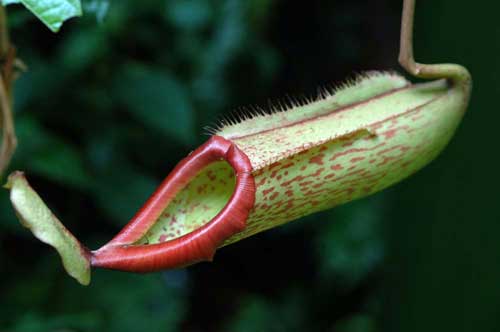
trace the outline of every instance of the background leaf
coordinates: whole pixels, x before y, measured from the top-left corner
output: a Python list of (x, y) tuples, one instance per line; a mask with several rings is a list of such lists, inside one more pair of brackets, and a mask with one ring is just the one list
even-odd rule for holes
[(14, 4), (21, 3), (22, 0), (2, 0), (2, 5), (7, 6), (5, 5)]
[(57, 32), (61, 27), (64, 21), (75, 16), (81, 16), (82, 13), (80, 0), (13, 0), (15, 1), (7, 0), (2, 0), (2, 4), (5, 5), (15, 3), (21, 3), (35, 15), (50, 29), (54, 32)]
[(132, 64), (127, 64), (115, 82), (113, 94), (117, 101), (122, 102), (126, 109), (138, 120), (142, 122), (145, 126), (158, 130), (162, 133), (171, 138), (179, 138), (183, 143), (188, 144), (193, 142), (194, 128), (193, 109), (186, 90), (172, 75), (166, 72), (161, 72), (143, 66)]
[[(25, 169), (31, 173), (37, 174), (61, 183), (70, 185), (80, 189), (90, 188), (93, 181), (85, 168), (83, 159), (81, 153), (78, 149), (67, 142), (44, 129), (33, 118), (27, 117), (19, 118), (16, 125), (19, 144), (19, 148), (16, 155), (15, 163), (23, 164)], [(32, 139), (36, 136), (36, 140)]]
[(110, 0), (84, 0), (82, 4), (83, 6), (83, 11), (87, 14), (93, 14), (96, 18), (97, 22), (102, 23), (108, 12), (110, 4)]

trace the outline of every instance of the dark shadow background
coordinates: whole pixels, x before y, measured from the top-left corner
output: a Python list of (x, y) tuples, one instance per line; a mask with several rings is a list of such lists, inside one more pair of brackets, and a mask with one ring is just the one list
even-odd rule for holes
[[(416, 53), (421, 62), (453, 61), (469, 67), (475, 83), (470, 110), (452, 143), (435, 162), (408, 180), (374, 196), (272, 230), (220, 250), (213, 264), (200, 264), (187, 269), (144, 275), (95, 270), (90, 287), (81, 287), (64, 273), (56, 252), (37, 241), (17, 223), (4, 190), (0, 195), (0, 332), (93, 331), (318, 331), (353, 332), (394, 331), (500, 331), (500, 273), (499, 150), (497, 146), (499, 126), (500, 27), (496, 24), (500, 1), (419, 0), (416, 24)], [(285, 96), (315, 95), (318, 87), (338, 83), (362, 71), (396, 69), (401, 0), (309, 0), (201, 0), (113, 1), (87, 0), (84, 17), (69, 21), (59, 34), (53, 34), (21, 7), (8, 7), (12, 36), (20, 56), (31, 69), (16, 82), (15, 113), (20, 145), (11, 168), (25, 170), (34, 187), (65, 224), (88, 246), (95, 249), (106, 242), (126, 223), (177, 161), (207, 139), (204, 128), (240, 106), (261, 105)]]

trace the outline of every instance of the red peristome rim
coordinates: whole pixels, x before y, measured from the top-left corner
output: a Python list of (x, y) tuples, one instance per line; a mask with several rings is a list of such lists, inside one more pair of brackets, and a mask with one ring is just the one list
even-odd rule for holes
[[(148, 272), (181, 267), (205, 260), (211, 260), (217, 248), (224, 240), (246, 228), (246, 221), (255, 201), (255, 184), (249, 159), (235, 144), (219, 136), (213, 136), (204, 144), (179, 163), (129, 223), (107, 244), (98, 250), (92, 252), (91, 262), (93, 266), (133, 272)], [(147, 232), (170, 202), (183, 187), (207, 165), (218, 160), (226, 160), (233, 168), (236, 174), (236, 184), (234, 192), (225, 207), (208, 223), (192, 232), (178, 238), (158, 244), (140, 245), (132, 245)]]

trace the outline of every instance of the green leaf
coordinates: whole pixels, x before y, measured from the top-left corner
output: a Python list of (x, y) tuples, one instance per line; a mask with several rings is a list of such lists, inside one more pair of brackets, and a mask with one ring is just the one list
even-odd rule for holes
[(83, 7), (85, 14), (90, 14), (94, 15), (97, 21), (97, 22), (101, 23), (104, 19), (108, 13), (109, 7), (110, 5), (109, 0), (87, 0), (83, 2)]
[(347, 206), (343, 206), (328, 214), (333, 221), (325, 225), (317, 239), (317, 250), (320, 260), (320, 274), (323, 280), (330, 282), (332, 277), (346, 289), (357, 285), (380, 265), (384, 257), (385, 253), (382, 231), (382, 222), (385, 211), (384, 201), (374, 197), (363, 201), (354, 202)]
[(65, 20), (73, 17), (82, 15), (81, 3), (80, 0), (2, 0), (2, 4), (5, 5), (16, 3), (21, 3), (34, 14), (50, 29), (54, 32), (57, 32), (60, 28)]
[(194, 128), (193, 109), (187, 92), (184, 86), (172, 75), (167, 72), (155, 70), (140, 65), (128, 64), (123, 72), (115, 83), (113, 92), (116, 99), (138, 120), (150, 128), (158, 130), (170, 137), (178, 140), (186, 144), (191, 144), (194, 140)]
[(81, 30), (80, 29), (71, 31), (67, 36), (65, 41), (60, 50), (58, 61), (62, 67), (63, 65), (67, 73), (75, 74), (88, 68), (99, 61), (99, 58), (103, 56), (108, 50), (106, 38), (105, 34), (98, 28)]
[(82, 284), (87, 286), (90, 282), (90, 256), (88, 252), (72, 234), (66, 229), (45, 204), (35, 191), (31, 188), (22, 172), (15, 172), (10, 175), (6, 186), (10, 191), (10, 198), (22, 225), (31, 230), (34, 235), (41, 241), (50, 245), (56, 249), (61, 257), (63, 265), (69, 275), (78, 280)]
[(178, 28), (190, 30), (194, 30), (202, 28), (208, 23), (212, 15), (212, 9), (207, 1), (191, 0), (177, 0), (175, 1), (168, 1), (165, 15), (168, 21)]
[(28, 170), (49, 179), (84, 190), (89, 188), (92, 183), (92, 179), (85, 167), (81, 152), (75, 147), (67, 142), (62, 138), (56, 135), (39, 125), (34, 118), (28, 117), (19, 117), (16, 124), (17, 128), (19, 147), (14, 160), (15, 165), (19, 165)]
[(125, 221), (132, 217), (158, 185), (158, 182), (154, 179), (125, 166), (114, 169), (111, 174), (107, 174), (98, 178), (98, 183), (95, 187), (94, 193), (100, 206), (105, 213), (114, 219), (118, 225), (123, 225)]
[(21, 3), (21, 0), (2, 0), (2, 5), (6, 6), (7, 5), (12, 4), (16, 4)]

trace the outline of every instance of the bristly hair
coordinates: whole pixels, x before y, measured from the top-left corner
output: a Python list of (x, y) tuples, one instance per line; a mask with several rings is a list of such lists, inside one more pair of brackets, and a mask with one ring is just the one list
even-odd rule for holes
[[(250, 134), (263, 129), (269, 129), (273, 127), (272, 121), (268, 121), (274, 116), (282, 116), (287, 115), (291, 119), (284, 119), (282, 125), (301, 119), (313, 116), (309, 108), (322, 105), (329, 112), (353, 102), (367, 99), (390, 90), (403, 87), (411, 83), (395, 72), (385, 72), (371, 71), (359, 74), (337, 85), (333, 84), (325, 87), (319, 87), (316, 96), (304, 96), (294, 97), (287, 95), (275, 102), (268, 101), (268, 107), (264, 108), (257, 106), (241, 107), (224, 116), (217, 124), (205, 127), (205, 132), (209, 135), (219, 135), (228, 138), (240, 135), (241, 133)], [(319, 110), (320, 114), (314, 111), (314, 116), (321, 115), (323, 111)]]

